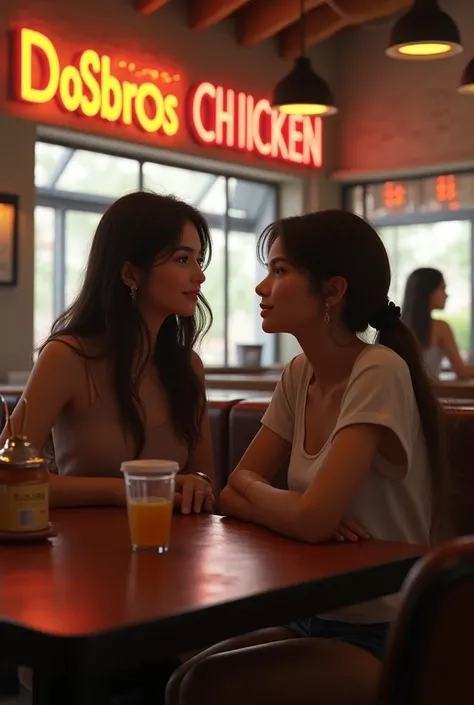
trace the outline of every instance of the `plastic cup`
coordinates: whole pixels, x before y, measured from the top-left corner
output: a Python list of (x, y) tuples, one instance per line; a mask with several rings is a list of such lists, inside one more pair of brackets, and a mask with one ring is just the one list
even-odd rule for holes
[(175, 478), (180, 466), (175, 461), (159, 460), (135, 460), (122, 463), (121, 470), (124, 474), (129, 525), (132, 547), (134, 551), (144, 551), (161, 553), (167, 552), (170, 544), (171, 522), (174, 502)]

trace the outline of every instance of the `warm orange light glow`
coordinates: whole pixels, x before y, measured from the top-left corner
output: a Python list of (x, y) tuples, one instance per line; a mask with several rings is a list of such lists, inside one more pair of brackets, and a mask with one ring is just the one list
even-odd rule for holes
[(337, 112), (336, 108), (332, 106), (313, 104), (290, 104), (278, 106), (278, 111), (288, 115), (323, 115), (327, 116)]
[[(134, 124), (147, 133), (161, 132), (168, 136), (174, 136), (179, 130), (179, 119), (178, 115), (179, 101), (175, 94), (163, 91), (155, 83), (147, 82), (136, 83), (130, 80), (121, 80), (113, 73), (111, 57), (102, 55), (91, 49), (84, 50), (75, 63), (62, 65), (58, 52), (52, 41), (43, 34), (29, 29), (20, 29), (18, 36), (18, 45), (16, 73), (17, 98), (24, 102), (34, 104), (46, 104), (56, 99), (63, 110), (70, 113), (77, 113), (90, 118), (97, 117), (111, 123)], [(135, 64), (120, 61), (118, 66), (134, 73), (136, 68)], [(33, 70), (35, 60), (40, 63), (42, 69), (40, 78), (36, 77)]]
[(393, 58), (406, 59), (414, 59), (425, 60), (430, 59), (443, 58), (448, 54), (454, 55), (462, 52), (462, 46), (448, 42), (424, 41), (426, 42), (416, 42), (392, 46), (387, 50), (387, 54)]
[(458, 87), (458, 92), (462, 94), (474, 94), (474, 83), (470, 84), (465, 84), (461, 86)]
[(411, 44), (399, 47), (399, 53), (414, 56), (427, 56), (449, 53), (452, 49), (451, 44), (437, 43), (424, 43), (420, 44)]
[[(14, 205), (7, 203), (0, 203), (0, 282), (10, 282), (14, 274), (14, 239), (15, 217), (15, 209)], [(0, 496), (0, 514), (2, 514), (1, 507), (2, 501)], [(6, 495), (3, 502), (7, 501)]]
[(202, 82), (190, 92), (188, 104), (189, 124), (193, 134), (199, 143), (210, 145), (217, 145), (258, 154), (264, 157), (317, 167), (322, 165), (322, 125), (320, 117), (300, 114), (286, 114), (272, 108), (267, 99), (256, 99), (251, 95), (217, 86), (209, 82)]
[[(182, 81), (180, 72), (146, 67), (123, 56), (114, 59), (91, 48), (86, 48), (79, 52), (73, 61), (47, 36), (35, 30), (24, 28), (17, 31), (14, 70), (15, 99), (31, 106), (57, 105), (65, 112), (115, 125), (134, 126), (151, 135), (158, 132), (168, 137), (177, 135), (181, 127), (181, 102), (185, 91), (173, 87)], [(187, 91), (187, 126), (195, 139), (201, 144), (219, 146), (299, 165), (320, 167), (322, 163), (322, 123), (319, 115), (327, 114), (324, 106), (295, 106), (286, 113), (272, 108), (267, 98), (259, 98), (205, 81)]]

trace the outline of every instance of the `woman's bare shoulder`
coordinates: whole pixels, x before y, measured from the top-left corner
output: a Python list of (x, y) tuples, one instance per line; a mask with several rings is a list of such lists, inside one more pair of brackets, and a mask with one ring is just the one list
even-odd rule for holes
[(449, 323), (441, 319), (433, 319), (432, 324), (432, 343), (435, 345), (439, 345), (445, 339), (447, 335), (451, 335), (452, 331)]
[(48, 349), (50, 354), (62, 356), (69, 356), (73, 355), (77, 358), (92, 357), (100, 356), (103, 351), (103, 347), (100, 342), (94, 339), (70, 335), (60, 335), (50, 339), (42, 348), (41, 355)]

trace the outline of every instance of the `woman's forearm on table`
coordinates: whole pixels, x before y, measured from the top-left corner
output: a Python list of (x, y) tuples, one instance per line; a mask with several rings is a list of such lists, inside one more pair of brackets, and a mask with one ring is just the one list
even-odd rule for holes
[(82, 477), (62, 476), (51, 473), (49, 477), (50, 495), (50, 505), (55, 508), (66, 507), (93, 506), (118, 506), (125, 505), (125, 482), (120, 478)]
[(231, 482), (220, 494), (220, 508), (223, 513), (238, 519), (259, 524), (288, 537), (304, 541), (308, 540), (304, 533), (301, 517), (301, 499), (302, 495), (296, 492), (274, 488), (264, 481), (256, 480), (249, 484), (244, 495), (233, 487)]

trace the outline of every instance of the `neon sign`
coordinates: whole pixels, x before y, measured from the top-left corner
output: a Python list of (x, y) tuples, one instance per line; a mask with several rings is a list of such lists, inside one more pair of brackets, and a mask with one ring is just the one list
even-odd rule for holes
[[(29, 29), (20, 29), (16, 37), (16, 59), (18, 63), (15, 75), (15, 95), (18, 100), (32, 104), (45, 104), (55, 100), (65, 112), (79, 114), (89, 118), (96, 117), (111, 123), (134, 124), (147, 133), (161, 132), (168, 136), (175, 135), (179, 130), (178, 106), (179, 102), (175, 93), (165, 93), (154, 83), (147, 81), (121, 80), (113, 73), (110, 57), (89, 49), (82, 52), (74, 63), (62, 65), (57, 51), (52, 41), (43, 34)], [(35, 66), (40, 68), (39, 74), (33, 70)]]
[[(181, 130), (181, 103), (184, 96), (182, 88), (177, 86), (180, 76), (148, 69), (137, 71), (135, 65), (123, 61), (113, 62), (111, 57), (89, 48), (84, 50), (72, 61), (66, 62), (51, 39), (39, 31), (23, 28), (14, 34), (15, 45), (13, 75), (15, 100), (26, 104), (39, 106), (55, 104), (64, 112), (123, 126), (134, 125), (147, 134), (158, 133), (167, 137), (178, 135)], [(254, 154), (267, 159), (281, 160), (298, 165), (320, 167), (322, 163), (322, 120), (313, 116), (286, 115), (272, 109), (267, 99), (255, 99), (252, 95), (203, 82), (187, 91), (187, 126), (194, 139), (201, 144), (217, 146)]]
[(286, 115), (272, 109), (268, 100), (264, 99), (256, 100), (253, 96), (207, 82), (203, 82), (191, 90), (188, 96), (188, 117), (192, 133), (198, 142), (207, 145), (216, 145), (238, 150), (256, 153), (265, 157), (318, 167), (322, 165), (322, 124), (320, 118), (308, 116)]

